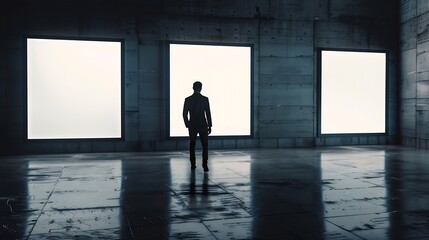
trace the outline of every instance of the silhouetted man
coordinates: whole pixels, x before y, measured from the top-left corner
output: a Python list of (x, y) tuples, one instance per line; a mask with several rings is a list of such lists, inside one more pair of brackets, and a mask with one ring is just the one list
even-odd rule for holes
[[(193, 170), (195, 170), (196, 166), (195, 147), (197, 134), (199, 134), (201, 142), (203, 149), (202, 158), (203, 156), (203, 163), (202, 165), (205, 172), (209, 172), (208, 165), (208, 136), (211, 132), (212, 123), (209, 102), (208, 98), (200, 94), (202, 87), (202, 83), (198, 81), (193, 84), (194, 93), (190, 96), (185, 99), (183, 110), (183, 116), (184, 122), (189, 131), (190, 141), (189, 145), (191, 168)], [(189, 112), (189, 118), (187, 117)]]

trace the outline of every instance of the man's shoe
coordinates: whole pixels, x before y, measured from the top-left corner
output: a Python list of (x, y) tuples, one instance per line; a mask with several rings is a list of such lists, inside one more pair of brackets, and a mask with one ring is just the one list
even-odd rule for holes
[(209, 169), (207, 165), (205, 163), (203, 166), (204, 172), (209, 172)]
[(193, 172), (196, 168), (196, 165), (191, 165), (191, 169)]

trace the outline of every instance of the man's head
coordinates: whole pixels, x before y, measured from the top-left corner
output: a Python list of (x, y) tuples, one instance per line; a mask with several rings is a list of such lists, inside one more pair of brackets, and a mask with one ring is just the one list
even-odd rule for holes
[(193, 90), (197, 92), (201, 92), (202, 87), (202, 83), (198, 81), (197, 81), (193, 83)]

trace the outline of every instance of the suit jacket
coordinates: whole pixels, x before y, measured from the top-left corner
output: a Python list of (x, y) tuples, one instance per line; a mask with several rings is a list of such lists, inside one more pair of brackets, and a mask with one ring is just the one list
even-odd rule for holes
[[(208, 98), (196, 92), (192, 95), (186, 98), (183, 109), (183, 116), (184, 122), (187, 128), (199, 130), (203, 129), (207, 129), (208, 127), (212, 127), (212, 123), (210, 109), (209, 102)], [(188, 119), (188, 111), (191, 117)]]

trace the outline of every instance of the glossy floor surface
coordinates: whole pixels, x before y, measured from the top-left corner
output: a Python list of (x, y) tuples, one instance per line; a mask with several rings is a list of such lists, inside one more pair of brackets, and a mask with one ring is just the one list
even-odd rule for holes
[(395, 146), (363, 146), (302, 149), (267, 149), (210, 151), (209, 160), (210, 173), (202, 172), (200, 157), (196, 172), (191, 172), (187, 152), (131, 153), (21, 156), (0, 158), (0, 239), (264, 239), (429, 239), (429, 151)]

